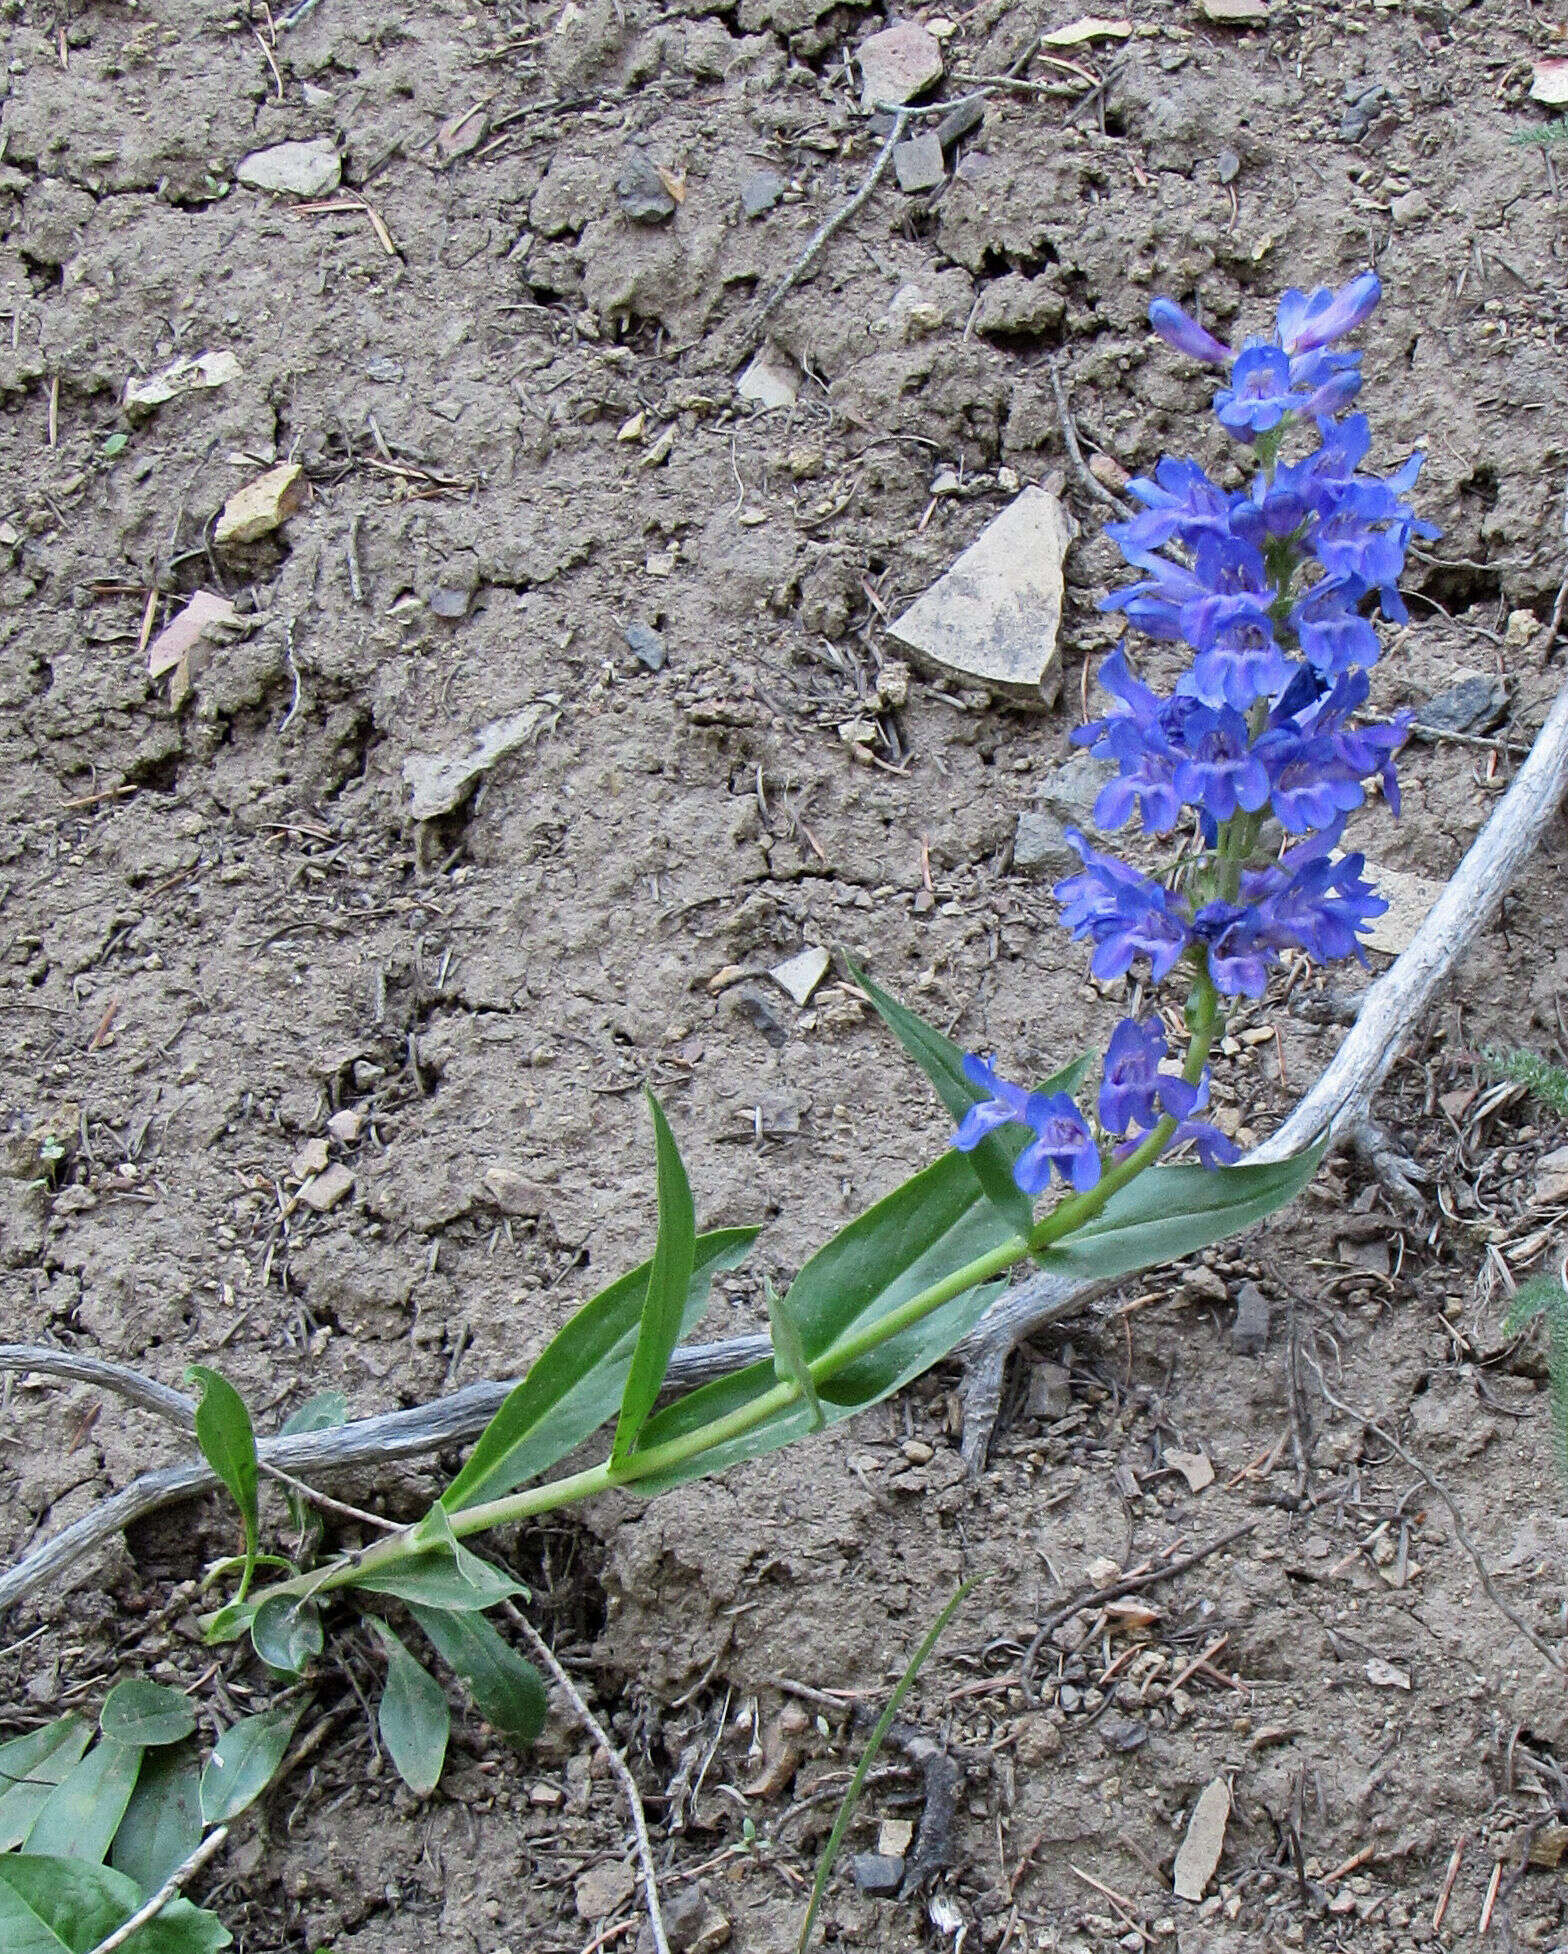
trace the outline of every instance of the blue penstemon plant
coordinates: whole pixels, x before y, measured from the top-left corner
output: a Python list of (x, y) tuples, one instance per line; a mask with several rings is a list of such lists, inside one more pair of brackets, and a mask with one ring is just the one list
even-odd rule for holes
[[(1163, 879), (1099, 851), (1070, 830), (1083, 869), (1055, 886), (1068, 929), (1093, 943), (1092, 970), (1103, 981), (1146, 967), (1155, 988), (1185, 969), (1190, 1043), (1181, 1072), (1165, 1070), (1166, 1040), (1158, 1024), (1123, 1018), (1109, 1040), (1098, 1106), (1099, 1138), (1070, 1094), (1021, 1092), (974, 1057), (965, 1073), (987, 1097), (964, 1118), (955, 1143), (964, 1149), (1005, 1123), (1031, 1133), (1014, 1169), (1020, 1187), (1036, 1195), (1055, 1173), (1079, 1195), (1190, 1140), (1205, 1168), (1234, 1161), (1235, 1145), (1198, 1115), (1208, 1102), (1207, 1055), (1236, 996), (1261, 997), (1280, 953), (1299, 949), (1318, 962), (1365, 955), (1359, 935), (1387, 906), (1366, 879), (1363, 855), (1339, 852), (1345, 824), (1375, 779), (1394, 814), (1400, 807), (1395, 759), (1409, 722), (1361, 720), (1381, 642), (1365, 605), (1400, 623), (1408, 616), (1397, 590), (1409, 538), (1436, 536), (1406, 499), (1422, 463), (1418, 454), (1387, 478), (1359, 472), (1372, 440), (1365, 415), (1342, 416), (1361, 388), (1360, 355), (1338, 346), (1377, 306), (1380, 281), (1368, 271), (1338, 290), (1288, 291), (1279, 304), (1276, 332), (1233, 351), (1168, 298), (1150, 306), (1151, 325), (1171, 346), (1226, 372), (1213, 406), (1222, 427), (1253, 450), (1251, 482), (1226, 490), (1193, 461), (1168, 459), (1129, 485), (1142, 510), (1107, 529), (1139, 579), (1105, 600), (1148, 638), (1186, 645), (1192, 658), (1166, 698), (1138, 679), (1121, 644), (1099, 670), (1113, 709), (1072, 736), (1117, 770), (1096, 798), (1095, 822), (1108, 831), (1135, 820), (1154, 838), (1186, 830), (1195, 844)], [(1270, 816), (1284, 845), (1268, 847)]]
[[(1248, 1227), (1293, 1197), (1313, 1174), (1323, 1142), (1270, 1165), (1235, 1164), (1235, 1146), (1207, 1120), (1210, 1052), (1235, 996), (1262, 994), (1272, 960), (1289, 947), (1319, 959), (1360, 953), (1358, 933), (1381, 908), (1357, 856), (1335, 853), (1344, 821), (1376, 776), (1395, 802), (1393, 759), (1404, 729), (1359, 721), (1379, 640), (1362, 607), (1370, 596), (1395, 616), (1401, 548), (1420, 527), (1403, 499), (1415, 468), (1383, 481), (1357, 472), (1369, 444), (1364, 420), (1337, 420), (1358, 385), (1357, 356), (1334, 348), (1376, 302), (1375, 278), (1334, 293), (1286, 294), (1277, 337), (1233, 353), (1165, 300), (1150, 315), (1163, 337), (1229, 371), (1215, 410), (1254, 451), (1251, 487), (1224, 490), (1191, 462), (1167, 461), (1134, 489), (1145, 511), (1113, 532), (1141, 578), (1108, 601), (1148, 636), (1186, 642), (1195, 655), (1168, 699), (1140, 683), (1121, 649), (1101, 669), (1115, 709), (1077, 736), (1117, 767), (1095, 811), (1108, 830), (1137, 817), (1155, 838), (1193, 822), (1182, 861), (1161, 880), (1074, 837), (1083, 868), (1058, 886), (1066, 927), (1091, 944), (1097, 978), (1185, 979), (1186, 1050), (1173, 1054), (1159, 1019), (1123, 1018), (1108, 1040), (1092, 1121), (1078, 1101), (1090, 1060), (1081, 1056), (1032, 1091), (1008, 1083), (850, 967), (851, 977), (935, 1086), (958, 1130), (949, 1149), (846, 1226), (810, 1258), (781, 1297), (763, 1280), (772, 1351), (758, 1362), (678, 1395), (667, 1391), (672, 1352), (702, 1317), (712, 1277), (745, 1258), (754, 1229), (697, 1230), (691, 1183), (663, 1109), (650, 1098), (657, 1153), (658, 1225), (652, 1256), (571, 1316), (509, 1396), (429, 1515), (362, 1548), (294, 1567), (258, 1594), (242, 1593), (208, 1622), (214, 1640), (247, 1632), (273, 1668), (307, 1669), (322, 1648), (322, 1609), (328, 1601), (376, 1611), (400, 1603), (493, 1722), (525, 1739), (544, 1713), (537, 1676), (483, 1617), (523, 1591), (512, 1576), (461, 1543), (491, 1528), (525, 1523), (615, 1487), (648, 1495), (782, 1446), (879, 1402), (938, 1361), (976, 1324), (1019, 1264), (1101, 1282), (1175, 1259)], [(604, 1426), (612, 1435), (588, 1464), (567, 1459)], [(1261, 846), (1270, 813), (1291, 841), (1275, 856)], [(403, 1695), (414, 1658), (399, 1643)], [(1161, 1158), (1190, 1144), (1195, 1161)], [(1041, 1210), (1054, 1181), (1066, 1192)]]

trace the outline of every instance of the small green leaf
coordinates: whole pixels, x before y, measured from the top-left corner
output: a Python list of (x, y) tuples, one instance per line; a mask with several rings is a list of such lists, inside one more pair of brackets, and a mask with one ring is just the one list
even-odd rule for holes
[(245, 1543), (245, 1569), (238, 1598), (243, 1599), (253, 1570), (258, 1542), (258, 1468), (254, 1433), (248, 1410), (236, 1389), (215, 1370), (194, 1364), (187, 1369), (185, 1381), (200, 1384), (202, 1394), (195, 1420), (197, 1441), (205, 1458), (233, 1497), (241, 1513)]
[(280, 1435), (287, 1436), (316, 1432), (342, 1426), (347, 1420), (347, 1399), (341, 1391), (327, 1390), (314, 1395), (298, 1408), (281, 1427)]
[[(448, 1513), (508, 1494), (561, 1459), (612, 1415), (620, 1402), (632, 1358), (652, 1261), (622, 1276), (575, 1312), (508, 1396), (441, 1499)], [(712, 1274), (742, 1262), (759, 1232), (749, 1227), (708, 1232), (697, 1239), (692, 1279), (685, 1299), (680, 1335), (691, 1333), (706, 1309)]]
[(103, 444), (101, 452), (104, 457), (112, 459), (124, 451), (129, 441), (129, 436), (122, 430), (108, 436)]
[(130, 1878), (146, 1893), (152, 1893), (198, 1847), (202, 1836), (200, 1804), (200, 1761), (195, 1743), (187, 1742), (146, 1752), (131, 1799), (114, 1839), (109, 1862)]
[(450, 1730), (450, 1711), (445, 1692), (387, 1625), (373, 1618), (370, 1623), (382, 1643), (388, 1657), (388, 1673), (378, 1712), (378, 1729), (400, 1777), (417, 1796), (427, 1797), (440, 1781)]
[(774, 1369), (779, 1380), (793, 1383), (799, 1388), (811, 1415), (811, 1429), (820, 1431), (826, 1422), (799, 1329), (788, 1309), (786, 1302), (778, 1296), (770, 1279), (764, 1276), (764, 1297), (768, 1315), (774, 1352)]
[(175, 1743), (190, 1735), (196, 1727), (196, 1715), (184, 1692), (145, 1678), (129, 1678), (115, 1685), (106, 1696), (99, 1722), (104, 1737), (129, 1746), (158, 1746)]
[(324, 1635), (319, 1607), (312, 1598), (289, 1595), (270, 1595), (259, 1604), (250, 1623), (251, 1639), (258, 1655), (268, 1666), (286, 1676), (298, 1676), (324, 1649)]
[(547, 1710), (547, 1696), (542, 1679), (533, 1665), (520, 1656), (482, 1615), (471, 1612), (454, 1612), (410, 1603), (411, 1612), (440, 1655), (466, 1685), (482, 1717), (501, 1734), (518, 1743), (531, 1744), (542, 1729)]
[(624, 1390), (609, 1462), (613, 1470), (632, 1450), (663, 1385), (669, 1359), (679, 1337), (684, 1304), (691, 1282), (695, 1252), (695, 1214), (690, 1185), (675, 1141), (658, 1100), (649, 1092), (647, 1096), (654, 1123), (657, 1161), (658, 1231), (634, 1355)]
[[(342, 1392), (330, 1390), (314, 1394), (281, 1427), (281, 1437), (317, 1432), (342, 1426), (347, 1420), (347, 1400)], [(309, 1557), (313, 1557), (324, 1529), (321, 1512), (290, 1487), (283, 1487), (284, 1499), (294, 1531), (309, 1545)]]
[(0, 1746), (0, 1854), (21, 1846), (50, 1793), (72, 1772), (85, 1750), (93, 1732), (87, 1722), (72, 1713)]
[(79, 1859), (95, 1865), (103, 1862), (131, 1797), (143, 1755), (140, 1747), (121, 1745), (104, 1738), (87, 1753), (44, 1803), (25, 1840), (26, 1850), (31, 1854)]
[(221, 1608), (201, 1620), (204, 1641), (210, 1644), (219, 1644), (237, 1639), (247, 1632), (257, 1611), (256, 1605), (248, 1601), (236, 1601)]
[(464, 1548), (461, 1560), (447, 1548), (440, 1548), (368, 1571), (352, 1580), (355, 1588), (439, 1609), (479, 1612), (525, 1591), (520, 1584)]
[[(128, 1919), (142, 1903), (143, 1891), (125, 1874), (72, 1859), (24, 1854), (0, 1854), (0, 1946), (9, 1954), (88, 1954)], [(217, 1916), (177, 1897), (124, 1943), (125, 1954), (211, 1954), (232, 1944), (232, 1937)]]
[(280, 1766), (293, 1733), (306, 1707), (305, 1699), (239, 1720), (224, 1732), (201, 1774), (200, 1797), (203, 1822), (209, 1827), (232, 1820), (266, 1790)]

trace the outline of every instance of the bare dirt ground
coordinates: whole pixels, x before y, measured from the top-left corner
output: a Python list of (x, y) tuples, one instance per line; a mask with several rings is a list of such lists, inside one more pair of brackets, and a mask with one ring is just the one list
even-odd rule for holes
[[(844, 58), (884, 17), (828, 1), (315, 4), (274, 37), (264, 5), (4, 3), (8, 91), (0, 116), (0, 572), (0, 999), (10, 1171), (0, 1227), (5, 1332), (99, 1351), (177, 1384), (188, 1361), (221, 1364), (269, 1428), (328, 1385), (364, 1414), (521, 1369), (576, 1303), (647, 1250), (654, 1201), (642, 1082), (660, 1091), (687, 1152), (704, 1223), (766, 1222), (755, 1258), (715, 1293), (712, 1334), (757, 1326), (760, 1288), (945, 1142), (939, 1110), (835, 976), (802, 1011), (758, 973), (803, 944), (842, 945), (953, 1035), (1038, 1073), (1120, 1015), (1011, 853), (1019, 813), (1082, 802), (1066, 758), (1115, 560), (1065, 452), (1047, 364), (1058, 354), (1089, 451), (1135, 471), (1171, 448), (1220, 458), (1202, 380), (1149, 339), (1142, 314), (1158, 290), (1260, 323), (1285, 284), (1341, 279), (1374, 255), (1389, 294), (1364, 342), (1378, 464), (1429, 448), (1418, 503), (1445, 534), (1412, 568), (1413, 616), (1376, 675), (1383, 705), (1419, 702), (1478, 669), (1508, 682), (1503, 744), (1413, 747), (1403, 817), (1361, 830), (1379, 864), (1443, 878), (1486, 818), (1559, 682), (1542, 641), (1563, 566), (1568, 216), (1526, 97), (1532, 57), (1563, 47), (1561, 14), (1518, 0), (1279, 4), (1264, 31), (1216, 25), (1176, 0), (1131, 0), (1133, 34), (1027, 70), (1035, 92), (996, 92), (938, 191), (880, 187), (773, 321), (799, 382), (793, 409), (750, 409), (714, 348), (866, 173), (874, 152)], [(811, 1866), (864, 1722), (961, 1576), (983, 1576), (911, 1704), (963, 1766), (937, 1908), (832, 1888), (828, 1939), (865, 1948), (1423, 1946), (1453, 1852), (1464, 1844), (1438, 1940), (1469, 1947), (1498, 1861), (1494, 1943), (1560, 1944), (1562, 1876), (1517, 1865), (1564, 1786), (1564, 1684), (1490, 1606), (1441, 1499), (1318, 1386), (1385, 1423), (1444, 1480), (1509, 1605), (1562, 1648), (1567, 1533), (1537, 1347), (1501, 1334), (1508, 1282), (1550, 1263), (1563, 1210), (1540, 1203), (1536, 1161), (1565, 1138), (1518, 1090), (1488, 1088), (1473, 1054), (1494, 1041), (1562, 1054), (1568, 950), (1561, 823), (1382, 1095), (1378, 1114), (1432, 1176), (1425, 1222), (1402, 1221), (1346, 1158), (1266, 1231), (1128, 1290), (1020, 1363), (985, 1476), (965, 1482), (950, 1372), (837, 1435), (644, 1506), (622, 1498), (508, 1545), (545, 1629), (630, 1751), (672, 1900), (703, 1890), (744, 1954), (793, 1946)], [(626, 1819), (614, 1785), (564, 1714), (527, 1757), (464, 1724), (443, 1787), (423, 1806), (398, 1787), (349, 1688), (373, 1683), (373, 1651), (349, 1641), (319, 1682), (331, 1736), (243, 1825), (202, 1889), (248, 1949), (577, 1951), (632, 1918)], [(1084, 532), (1069, 555), (1063, 704), (1030, 714), (890, 673), (883, 627), (1009, 500), (1001, 472), (1064, 480)], [(211, 1674), (182, 1589), (233, 1536), (212, 1501), (149, 1523), (73, 1590), (15, 1610), (0, 1632), (6, 1729), (100, 1696), (126, 1665), (193, 1682), (218, 1716), (269, 1688), (254, 1661)], [(0, 1551), (8, 1560), (181, 1443), (137, 1412), (32, 1378), (10, 1388), (0, 1429)], [(1332, 1053), (1361, 979), (1267, 998), (1220, 1079), (1223, 1120), (1261, 1136)], [(1017, 1686), (1034, 1623), (1102, 1557), (1126, 1569), (1254, 1520), (1251, 1536), (1149, 1594), (1152, 1621), (1066, 1628), (1041, 1654), (1039, 1708)], [(534, 704), (538, 729), (454, 815), (416, 826), (402, 766)], [(245, 633), (194, 662), (185, 699), (148, 675), (144, 632), (199, 586), (232, 598)], [(1079, 10), (987, 2), (948, 23), (949, 97)], [(235, 182), (248, 152), (324, 136), (342, 147), (343, 187), (302, 208)], [(1168, 1868), (1199, 1790), (1226, 1776), (1234, 1803), (1217, 1885), (1202, 1909), (1171, 1898)], [(237, 487), (292, 457), (310, 496), (279, 532), (220, 548), (212, 519)], [(293, 1205), (301, 1148), (343, 1109), (363, 1115), (338, 1206)], [(126, 379), (222, 351), (238, 376), (126, 420)], [(849, 1843), (922, 1810), (920, 1775), (890, 1750)], [(665, 222), (628, 221), (616, 184), (637, 149), (684, 192)], [(407, 1515), (439, 1484), (436, 1460), (349, 1486)], [(1233, 1347), (1236, 1294), (1251, 1279), (1274, 1305), (1261, 1355)], [(748, 220), (740, 186), (767, 169), (782, 200)], [(1217, 1477), (1196, 1493), (1168, 1453), (1206, 1454)], [(629, 624), (661, 634), (662, 670), (632, 656)], [(483, 1178), (514, 1174), (504, 1215)]]

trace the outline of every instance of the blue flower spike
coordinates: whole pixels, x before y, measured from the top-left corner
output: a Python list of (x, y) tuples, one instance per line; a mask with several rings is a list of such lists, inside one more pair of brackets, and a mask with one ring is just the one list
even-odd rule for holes
[[(1386, 476), (1366, 470), (1373, 435), (1366, 415), (1346, 412), (1362, 387), (1361, 355), (1341, 343), (1375, 313), (1383, 288), (1370, 269), (1335, 288), (1290, 289), (1279, 299), (1273, 332), (1228, 345), (1169, 297), (1149, 306), (1151, 329), (1177, 352), (1223, 372), (1213, 412), (1248, 457), (1244, 479), (1228, 487), (1193, 460), (1169, 457), (1127, 487), (1137, 513), (1106, 528), (1136, 577), (1103, 601), (1135, 634), (1188, 648), (1190, 661), (1165, 697), (1137, 677), (1124, 640), (1098, 670), (1111, 707), (1072, 736), (1115, 771), (1096, 799), (1095, 823), (1106, 834), (1135, 823), (1156, 838), (1195, 825), (1201, 850), (1164, 875), (1150, 875), (1068, 831), (1083, 866), (1054, 887), (1066, 929), (1090, 946), (1090, 970), (1103, 984), (1130, 975), (1159, 987), (1182, 965), (1210, 999), (1261, 998), (1282, 954), (1367, 961), (1363, 937), (1386, 906), (1366, 877), (1364, 855), (1341, 848), (1345, 827), (1376, 788), (1396, 817), (1400, 803), (1396, 757), (1409, 732), (1407, 714), (1385, 722), (1362, 717), (1382, 648), (1375, 618), (1407, 621), (1398, 587), (1411, 541), (1438, 536), (1410, 502), (1423, 459), (1416, 453)], [(1105, 1052), (1097, 1110), (1104, 1154), (1070, 1096), (1030, 1094), (1001, 1080), (983, 1060), (965, 1060), (971, 1083), (988, 1095), (965, 1116), (955, 1144), (966, 1149), (1008, 1121), (1031, 1129), (1014, 1177), (1033, 1196), (1056, 1176), (1081, 1194), (1157, 1131), (1170, 1147), (1189, 1143), (1205, 1168), (1233, 1162), (1236, 1147), (1208, 1121), (1207, 1034), (1182, 1070), (1171, 1069), (1160, 1023), (1123, 1018)]]

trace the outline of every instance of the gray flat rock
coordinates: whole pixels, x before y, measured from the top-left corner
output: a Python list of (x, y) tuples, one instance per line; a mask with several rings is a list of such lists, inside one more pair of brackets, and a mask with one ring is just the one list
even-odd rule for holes
[(403, 777), (412, 790), (411, 814), (420, 821), (434, 818), (455, 809), (473, 785), (504, 756), (535, 738), (547, 708), (536, 702), (503, 719), (487, 725), (474, 734), (466, 746), (435, 755), (411, 754), (402, 765)]
[(1060, 692), (1060, 656), (1057, 644), (1063, 593), (1063, 558), (1076, 526), (1058, 497), (1033, 486), (1024, 489), (924, 595), (891, 628), (891, 634), (929, 665), (948, 675), (994, 688), (1015, 703), (1052, 704)]
[(677, 205), (652, 161), (641, 151), (634, 150), (629, 153), (616, 185), (617, 195), (622, 212), (632, 221), (649, 224), (659, 223), (673, 216)]
[(942, 143), (937, 132), (926, 132), (899, 144), (894, 148), (893, 161), (900, 189), (911, 194), (933, 188), (944, 182), (946, 174)]
[(338, 188), (342, 174), (341, 159), (335, 142), (329, 137), (306, 142), (290, 141), (250, 154), (241, 161), (235, 174), (242, 186), (265, 192), (307, 198), (320, 197)]
[(1453, 686), (1415, 709), (1412, 722), (1416, 733), (1436, 733), (1480, 734), (1495, 728), (1506, 714), (1508, 703), (1507, 687), (1503, 680), (1487, 673), (1467, 673)]
[(1064, 824), (1054, 814), (1042, 809), (1028, 809), (1019, 815), (1014, 839), (1012, 863), (1015, 870), (1043, 877), (1057, 878), (1074, 873), (1081, 865), (1080, 859), (1066, 836)]
[(749, 174), (741, 181), (740, 194), (743, 209), (747, 217), (753, 219), (763, 216), (779, 202), (785, 187), (782, 179), (773, 171), (762, 169)]

